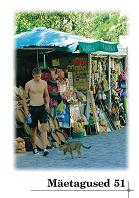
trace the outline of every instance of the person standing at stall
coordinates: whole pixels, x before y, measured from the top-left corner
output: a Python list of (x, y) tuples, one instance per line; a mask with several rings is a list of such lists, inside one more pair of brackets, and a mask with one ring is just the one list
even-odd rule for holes
[[(39, 67), (35, 67), (34, 69), (33, 67), (32, 73), (33, 79), (27, 82), (25, 86), (25, 92), (23, 102), (25, 115), (27, 118), (30, 112), (31, 116), (31, 121), (30, 125), (31, 131), (31, 139), (32, 143), (33, 151), (34, 154), (38, 154), (38, 151), (36, 147), (35, 140), (36, 135), (35, 133), (35, 129), (38, 125), (38, 121), (40, 121), (41, 127), (41, 139), (43, 147), (43, 156), (44, 156), (48, 155), (47, 144), (47, 140), (48, 122), (48, 116), (47, 112), (49, 108), (49, 95), (47, 87), (47, 82), (41, 79), (41, 71)], [(30, 100), (30, 105), (28, 110), (28, 108), (26, 100), (28, 96)]]

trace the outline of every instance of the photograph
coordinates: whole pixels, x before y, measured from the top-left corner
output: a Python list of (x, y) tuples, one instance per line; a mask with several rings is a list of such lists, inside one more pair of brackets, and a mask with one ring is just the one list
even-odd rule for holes
[(14, 14), (14, 33), (13, 37), (14, 45), (14, 95), (13, 100), (14, 108), (14, 140), (13, 144), (14, 154), (14, 166), (16, 170), (80, 170), (125, 170), (129, 167), (128, 160), (128, 93), (128, 51), (129, 17), (123, 10), (113, 10), (81, 11), (77, 10), (65, 11), (59, 11), (55, 10), (51, 11), (27, 11), (16, 11)]
[(10, 1), (4, 0), (0, 6), (1, 29), (0, 33), (1, 39), (1, 51), (0, 55), (1, 75), (0, 80), (1, 90), (0, 105), (1, 103), (0, 146), (1, 153), (0, 174), (1, 196), (18, 198), (32, 197), (36, 198), (55, 197), (105, 198), (138, 198), (139, 188), (138, 169), (139, 165), (138, 154), (138, 114), (139, 110), (138, 99), (138, 45), (139, 41), (138, 22), (138, 6), (136, 2), (126, 0), (120, 1), (99, 0), (95, 1), (53, 0), (16, 0)]

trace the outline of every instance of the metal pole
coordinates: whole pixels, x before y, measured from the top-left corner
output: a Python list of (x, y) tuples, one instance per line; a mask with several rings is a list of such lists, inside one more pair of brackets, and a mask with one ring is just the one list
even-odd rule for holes
[(37, 51), (37, 65), (39, 68), (39, 59), (38, 48)]
[(45, 53), (43, 54), (44, 64), (44, 69), (46, 65), (46, 60)]

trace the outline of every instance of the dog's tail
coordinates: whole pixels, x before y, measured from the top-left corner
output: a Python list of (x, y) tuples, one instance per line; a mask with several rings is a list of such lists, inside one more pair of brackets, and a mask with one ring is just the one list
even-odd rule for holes
[(90, 147), (92, 146), (86, 146), (82, 144), (82, 147), (88, 149), (92, 148)]

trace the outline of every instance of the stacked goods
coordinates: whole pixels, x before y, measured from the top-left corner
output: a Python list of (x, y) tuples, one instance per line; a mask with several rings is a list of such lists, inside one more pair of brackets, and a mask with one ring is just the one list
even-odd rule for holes
[(25, 123), (25, 116), (22, 108), (16, 107), (15, 112), (15, 117), (17, 122), (23, 124)]
[(103, 118), (99, 118), (99, 119), (100, 132), (108, 132), (109, 130), (108, 126), (104, 119)]
[[(55, 147), (55, 145), (57, 145), (56, 148), (57, 147), (62, 144), (66, 142), (68, 138), (68, 137), (67, 133), (63, 130), (60, 129), (60, 125), (58, 119), (54, 117), (50, 116), (49, 117), (49, 121), (48, 119), (49, 127), (49, 134), (51, 137), (53, 141), (52, 145)], [(56, 142), (57, 144), (55, 144)]]
[(19, 88), (17, 87), (14, 88), (14, 96), (15, 110), (15, 115), (16, 121), (19, 123), (23, 123), (21, 124), (25, 123), (25, 118), (23, 108), (23, 99), (24, 91), (22, 87), (20, 86)]
[[(23, 100), (24, 94), (24, 90), (20, 85), (19, 88), (17, 87), (14, 88), (14, 104), (15, 112), (14, 110), (15, 119), (16, 133), (16, 137), (18, 137), (15, 141), (16, 149), (15, 149), (17, 153), (22, 153), (26, 151), (28, 151), (32, 149), (32, 145), (30, 141), (30, 138), (26, 132), (25, 125), (27, 121), (25, 115), (24, 116)], [(24, 140), (22, 139), (23, 137), (24, 139)], [(26, 150), (25, 148), (26, 146)]]
[(86, 131), (82, 122), (78, 121), (79, 122), (75, 122), (73, 125), (73, 137), (82, 137), (86, 136)]
[(23, 139), (19, 137), (14, 140), (15, 148), (15, 152), (18, 153), (24, 153), (26, 150), (25, 146), (25, 142), (24, 139)]
[(71, 113), (71, 122), (73, 129), (73, 137), (82, 137), (86, 136), (85, 124), (86, 125), (88, 125), (88, 123), (87, 119), (83, 113), (82, 111), (81, 113), (81, 107), (78, 106), (80, 105), (71, 105), (71, 109), (70, 107)]
[(80, 122), (75, 122), (73, 127), (73, 131), (74, 133), (78, 133), (81, 132), (85, 134), (85, 129), (83, 128), (83, 124)]
[[(39, 127), (36, 131), (36, 135), (35, 140), (36, 138), (36, 142), (37, 148), (38, 146), (41, 150), (43, 147), (41, 139), (41, 133), (39, 129), (40, 128), (40, 124), (38, 127)], [(29, 138), (31, 135), (31, 130), (28, 124), (25, 124), (24, 127), (26, 134), (28, 134)]]
[(14, 93), (15, 105), (19, 107), (22, 107), (23, 106), (23, 102), (24, 90), (20, 85), (19, 88), (17, 87), (14, 88)]
[[(17, 87), (14, 88), (14, 100), (15, 106), (19, 108), (19, 107), (22, 108), (23, 108), (23, 104), (24, 90), (20, 85), (19, 88)], [(29, 104), (29, 100), (27, 97), (26, 101), (27, 99), (27, 104)]]

